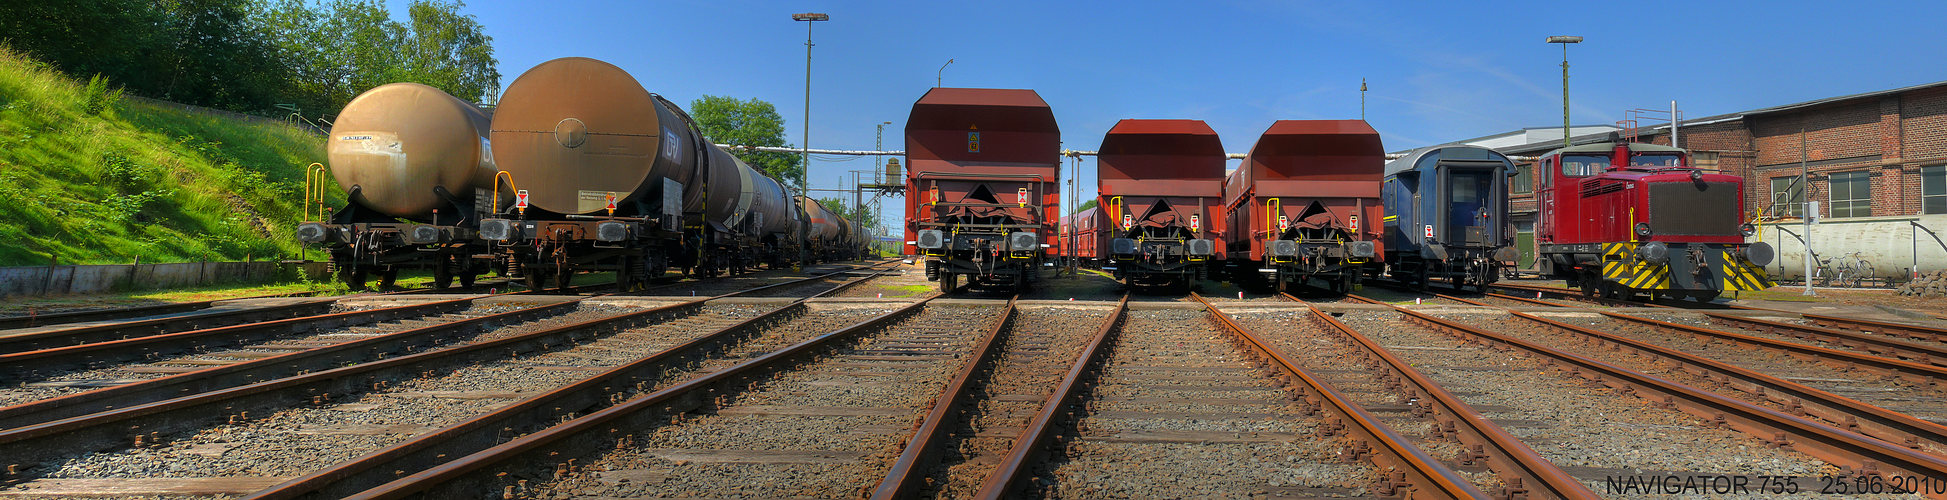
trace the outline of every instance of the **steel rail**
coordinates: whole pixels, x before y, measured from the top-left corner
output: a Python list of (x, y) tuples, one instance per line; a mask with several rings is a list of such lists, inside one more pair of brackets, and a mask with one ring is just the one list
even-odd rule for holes
[[(584, 298), (559, 303), (434, 325), (269, 357), (0, 408), (0, 429), (9, 429), (209, 392), (221, 389), (302, 375), (306, 373), (377, 360), (403, 352), (434, 346), (441, 342), (495, 325), (555, 315), (573, 310)], [(690, 301), (696, 303), (820, 279), (835, 273), (830, 273)]]
[(1947, 341), (1947, 329), (1927, 326), (1858, 318), (1850, 318), (1818, 314), (1800, 313), (1801, 317), (1821, 327), (1857, 331), (1859, 332), (1935, 342)]
[(280, 379), (382, 358), (400, 353), (435, 346), (441, 342), (500, 324), (523, 321), (563, 313), (574, 308), (579, 301), (570, 301), (434, 325), (300, 351), (78, 393), (0, 408), (0, 429), (9, 429), (172, 399), (233, 387)]
[[(1930, 365), (1947, 365), (1947, 346), (1936, 343), (1917, 343), (1907, 341), (1905, 336), (1891, 337), (1841, 330), (1826, 327), (1786, 323), (1704, 311), (1705, 316), (1721, 322), (1761, 331), (1797, 338), (1807, 338), (1831, 342), (1847, 347), (1861, 348), (1872, 354)], [(1947, 376), (1947, 371), (1942, 371), (1942, 375)]]
[(0, 383), (16, 380), (34, 378), (41, 373), (147, 359), (205, 348), (238, 344), (305, 332), (441, 314), (467, 309), (478, 297), (465, 298), (359, 311), (352, 311), (179, 332), (5, 354), (0, 354)]
[(250, 494), (244, 498), (256, 500), (307, 498), (340, 498), (398, 479), (398, 471), (419, 471), (434, 467), (451, 458), (475, 453), (500, 443), (504, 438), (500, 430), (532, 425), (528, 422), (560, 422), (564, 417), (614, 404), (632, 390), (661, 379), (682, 364), (704, 360), (714, 353), (761, 334), (763, 328), (802, 315), (809, 299), (830, 294), (890, 270), (881, 270), (868, 277), (848, 282), (705, 335), (475, 417), (464, 420)]
[(1028, 468), (1040, 461), (1041, 454), (1048, 450), (1056, 433), (1054, 427), (1059, 418), (1072, 406), (1080, 403), (1083, 385), (1093, 378), (1091, 367), (1099, 368), (1108, 355), (1110, 339), (1119, 333), (1119, 326), (1126, 316), (1128, 295), (1125, 294), (1072, 364), (1041, 409), (1014, 440), (1009, 452), (996, 469), (987, 476), (975, 496), (984, 499), (1006, 498), (1028, 475)]
[(1017, 297), (1008, 299), (1000, 318), (977, 344), (974, 359), (965, 363), (936, 400), (911, 439), (870, 496), (875, 499), (918, 498), (926, 485), (926, 478), (938, 462), (953, 428), (964, 409), (978, 402), (973, 394), (975, 378), (991, 369), (1005, 346), (1005, 333), (1009, 332), (1017, 312), (1016, 305)]
[(1535, 354), (1551, 365), (1557, 362), (1567, 365), (1571, 374), (1700, 418), (1707, 422), (1749, 434), (1773, 446), (1793, 448), (1841, 467), (1844, 475), (1906, 474), (1932, 478), (1947, 477), (1947, 459), (1914, 450), (1744, 401), (1624, 368), (1522, 339), (1487, 331), (1402, 307), (1358, 297), (1354, 299), (1387, 306), (1416, 322), (1438, 331), (1471, 340), (1482, 340), (1491, 348), (1520, 350)]
[(1288, 376), (1283, 379), (1296, 378), (1302, 382), (1307, 404), (1333, 414), (1345, 427), (1361, 436), (1358, 440), (1361, 448), (1380, 452), (1372, 455), (1374, 460), (1395, 469), (1372, 488), (1377, 496), (1421, 498), (1417, 493), (1443, 498), (1484, 498), (1488, 496), (1466, 479), (1427, 454), (1323, 379), (1304, 369), (1275, 345), (1235, 321), (1198, 294), (1192, 292), (1191, 296), (1234, 337), (1232, 342), (1251, 349), (1258, 357), (1274, 364)]
[(579, 417), (346, 497), (353, 499), (379, 499), (404, 498), (420, 495), (436, 498), (463, 497), (482, 497), (499, 490), (495, 488), (495, 474), (488, 471), (498, 466), (533, 470), (537, 467), (562, 473), (573, 472), (565, 457), (581, 455), (577, 451), (624, 445), (627, 441), (619, 429), (652, 427), (667, 422), (668, 415), (654, 410), (672, 407), (678, 413), (707, 404), (719, 387), (737, 383), (747, 383), (764, 370), (775, 370), (815, 356), (838, 342), (849, 340), (915, 313), (935, 298), (937, 294), (907, 306), (683, 382), (647, 395), (637, 397)]
[[(1605, 342), (1627, 347), (1638, 353), (1650, 354), (1677, 361), (1680, 370), (1711, 379), (1772, 402), (1794, 408), (1797, 416), (1812, 416), (1847, 429), (1897, 445), (1917, 450), (1923, 440), (1947, 447), (1947, 426), (1915, 417), (1747, 368), (1643, 341), (1470, 300), (1450, 297), (1454, 300), (1505, 310), (1512, 315), (1590, 338), (1600, 343)], [(1696, 335), (1723, 338), (1746, 337), (1692, 326), (1621, 315), (1604, 311), (1604, 315), (1657, 327), (1682, 331)]]
[(116, 308), (109, 308), (69, 311), (45, 314), (22, 315), (0, 318), (0, 330), (4, 330), (83, 322), (103, 321), (145, 317), (196, 311), (211, 308), (218, 302), (241, 300), (290, 297), (311, 294), (307, 292), (261, 295), (202, 301), (155, 304)]
[(318, 315), (328, 312), (336, 299), (322, 298), (307, 300), (292, 304), (195, 315), (159, 318), (95, 325), (90, 325), (0, 336), (0, 353), (15, 353), (135, 338), (263, 321)]
[[(1598, 498), (1596, 493), (1439, 384), (1372, 340), (1313, 305), (1286, 294), (1279, 294), (1288, 299), (1305, 304), (1314, 318), (1328, 324), (1341, 335), (1359, 346), (1368, 360), (1377, 359), (1387, 371), (1387, 385), (1409, 384), (1407, 400), (1414, 414), (1436, 419), (1443, 432), (1449, 432), (1462, 444), (1474, 447), (1471, 453), (1465, 453), (1456, 460), (1468, 464), (1484, 459), (1506, 478), (1504, 487), (1495, 495), (1501, 498), (1514, 498), (1519, 493), (1532, 493), (1544, 498)], [(1417, 394), (1426, 394), (1428, 399), (1419, 399)]]

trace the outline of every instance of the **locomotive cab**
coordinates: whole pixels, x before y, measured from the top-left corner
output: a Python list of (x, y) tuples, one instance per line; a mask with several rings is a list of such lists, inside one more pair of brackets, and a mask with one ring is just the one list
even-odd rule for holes
[(1774, 256), (1770, 247), (1762, 242), (1746, 244), (1743, 238), (1755, 229), (1743, 221), (1743, 189), (1741, 177), (1696, 169), (1690, 163), (1688, 152), (1679, 148), (1625, 142), (1613, 136), (1608, 142), (1562, 148), (1540, 157), (1535, 166), (1541, 180), (1537, 237), (1543, 275), (1562, 278), (1585, 294), (1627, 299), (1642, 295), (1710, 301), (1727, 291), (1758, 290), (1772, 286), (1762, 267)]

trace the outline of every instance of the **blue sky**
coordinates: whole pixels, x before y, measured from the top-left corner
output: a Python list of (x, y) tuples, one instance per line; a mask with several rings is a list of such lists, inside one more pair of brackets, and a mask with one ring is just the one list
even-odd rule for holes
[[(1115, 121), (1125, 118), (1205, 119), (1220, 135), (1227, 151), (1242, 153), (1276, 119), (1343, 119), (1360, 117), (1359, 79), (1368, 80), (1366, 116), (1392, 151), (1530, 127), (1557, 126), (1561, 119), (1561, 47), (1543, 42), (1548, 35), (1581, 35), (1587, 40), (1569, 48), (1573, 122), (1614, 123), (1630, 108), (1665, 108), (1675, 99), (1690, 118), (1947, 79), (1947, 48), (1939, 28), (1947, 2), (1487, 2), (1207, 1), (1203, 2), (903, 1), (630, 1), (475, 1), (466, 7), (492, 35), (505, 85), (536, 64), (558, 57), (583, 56), (606, 60), (631, 72), (645, 87), (683, 105), (704, 94), (768, 100), (786, 117), (790, 143), (799, 144), (804, 105), (806, 23), (790, 20), (792, 12), (825, 12), (832, 18), (814, 27), (810, 146), (834, 149), (872, 149), (875, 124), (888, 120), (885, 149), (903, 149), (901, 130), (912, 103), (932, 85), (943, 62), (945, 86), (1033, 88), (1053, 107), (1067, 149), (1094, 150)], [(872, 168), (871, 157), (848, 161), (812, 161), (812, 188), (842, 188), (850, 171)], [(1083, 160), (1083, 198), (1093, 197), (1093, 164)], [(897, 222), (899, 204), (888, 199), (884, 219)], [(404, 12), (405, 0), (389, 0), (396, 17)]]

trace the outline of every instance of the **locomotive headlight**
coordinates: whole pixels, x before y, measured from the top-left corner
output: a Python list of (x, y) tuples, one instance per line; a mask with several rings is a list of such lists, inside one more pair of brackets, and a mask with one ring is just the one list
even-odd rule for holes
[(1653, 264), (1663, 264), (1668, 262), (1669, 256), (1669, 249), (1663, 242), (1650, 242), (1637, 247), (1637, 256), (1642, 259)]
[(297, 229), (297, 236), (300, 241), (306, 243), (316, 243), (324, 241), (328, 233), (328, 231), (323, 224), (314, 222), (308, 222), (299, 225)]
[(1739, 230), (1742, 236), (1746, 236), (1747, 237), (1753, 235), (1756, 231), (1756, 227), (1752, 224), (1746, 223), (1739, 226)]
[(1635, 234), (1641, 237), (1649, 237), (1652, 233), (1650, 226), (1646, 223), (1637, 223), (1634, 227)]
[(945, 241), (944, 234), (942, 231), (933, 229), (919, 230), (916, 235), (915, 246), (922, 249), (934, 249), (943, 248)]

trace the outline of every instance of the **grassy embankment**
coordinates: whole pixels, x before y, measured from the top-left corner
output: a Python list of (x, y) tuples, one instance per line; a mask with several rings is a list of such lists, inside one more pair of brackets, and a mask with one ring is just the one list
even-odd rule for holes
[(0, 266), (46, 265), (51, 257), (64, 264), (120, 264), (134, 261), (171, 262), (273, 259), (300, 253), (291, 230), (300, 218), (306, 165), (324, 161), (323, 137), (289, 126), (173, 108), (124, 99), (105, 82), (82, 82), (0, 45), (0, 242)]

